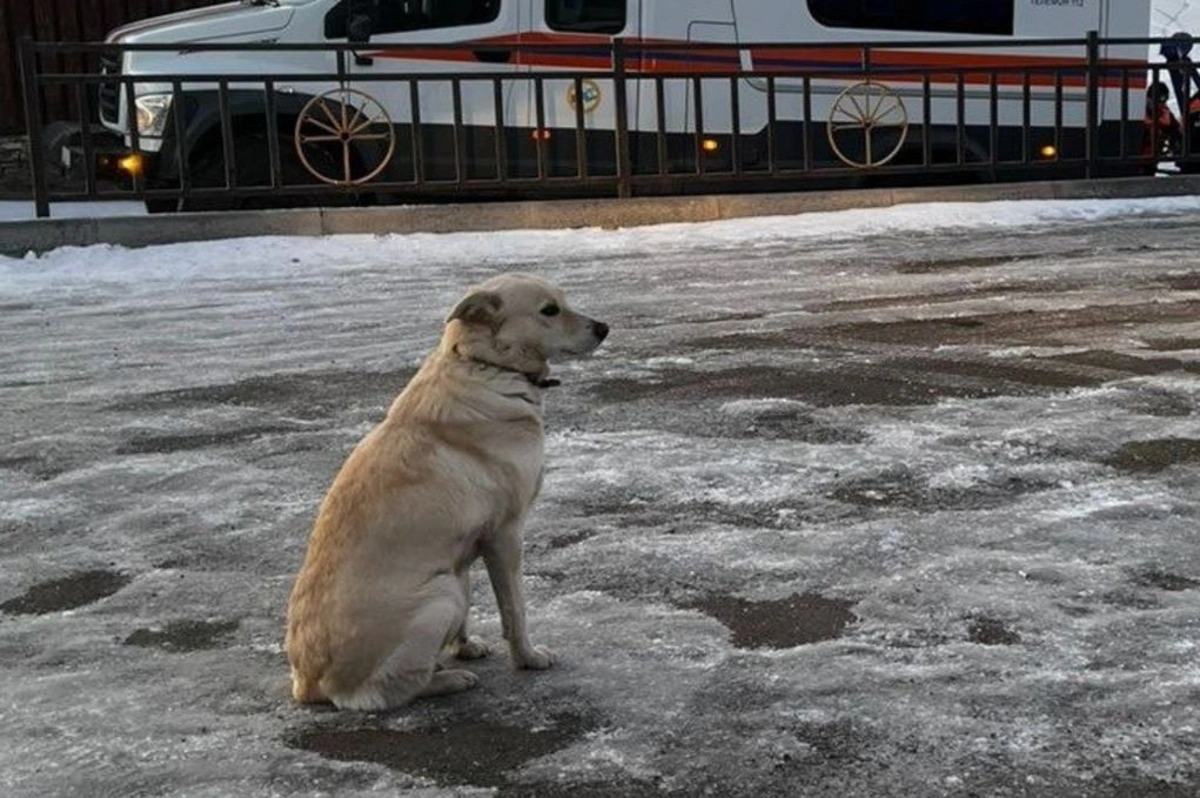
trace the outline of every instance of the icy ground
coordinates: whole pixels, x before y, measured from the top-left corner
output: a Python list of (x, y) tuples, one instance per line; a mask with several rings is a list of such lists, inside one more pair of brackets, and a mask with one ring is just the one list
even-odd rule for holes
[[(1200, 381), (1200, 197), (1156, 201), (940, 205), (625, 231), (246, 240), (131, 250), (95, 246), (0, 262), (0, 796), (484, 796), (720, 796), (1193, 798), (1200, 793)], [(545, 673), (511, 673), (484, 574), (476, 580), (475, 628), (500, 651), (479, 665), (476, 690), (376, 716), (293, 707), (280, 645), (285, 601), (316, 506), (345, 453), (380, 415), (437, 336), (441, 316), (469, 282), (515, 267), (561, 280), (577, 306), (615, 329), (597, 356), (559, 367), (564, 385), (548, 396), (549, 475), (527, 535), (528, 598), (535, 639), (557, 650), (560, 665)]]

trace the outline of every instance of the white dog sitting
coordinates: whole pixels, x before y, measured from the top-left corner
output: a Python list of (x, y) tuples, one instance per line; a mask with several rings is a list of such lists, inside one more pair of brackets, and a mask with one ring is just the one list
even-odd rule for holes
[(440, 344), (390, 407), (387, 417), (350, 454), (321, 505), (289, 603), (286, 647), (291, 666), (294, 698), (300, 702), (331, 702), (340, 708), (376, 710), (403, 705), (416, 697), (450, 693), (472, 688), (477, 678), (465, 669), (442, 669), (438, 660), (448, 648), (464, 660), (485, 656), (488, 648), (467, 636), (468, 568), (481, 555), (485, 561), (515, 667), (544, 670), (554, 662), (552, 653), (528, 640), (522, 585), (522, 533), (525, 517), (540, 488), (543, 465), (543, 390), (550, 385), (548, 363), (557, 358), (588, 353), (607, 336), (608, 326), (569, 310), (559, 289), (530, 275), (508, 274), (491, 279), (469, 292), (449, 314)]

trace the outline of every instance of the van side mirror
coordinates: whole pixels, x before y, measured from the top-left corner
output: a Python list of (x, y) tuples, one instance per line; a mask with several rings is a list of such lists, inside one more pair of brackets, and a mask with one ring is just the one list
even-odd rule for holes
[(347, 25), (347, 38), (349, 43), (354, 44), (365, 44), (370, 41), (373, 29), (373, 24), (370, 15), (361, 13), (356, 13), (351, 16)]

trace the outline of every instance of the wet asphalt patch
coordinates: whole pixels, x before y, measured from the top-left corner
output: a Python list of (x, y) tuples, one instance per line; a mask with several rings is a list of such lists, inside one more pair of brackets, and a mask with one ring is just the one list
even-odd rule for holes
[[(728, 397), (714, 397), (711, 401), (690, 400), (687, 407), (667, 414), (656, 413), (652, 401), (643, 399), (620, 401), (605, 408), (605, 421), (613, 429), (627, 429), (647, 426), (647, 418), (653, 418), (653, 428), (658, 432), (695, 438), (743, 441), (789, 441), (816, 445), (863, 444), (870, 438), (863, 430), (818, 417), (813, 408), (785, 397), (771, 396), (768, 388), (762, 391), (761, 404), (727, 406)], [(560, 414), (555, 412), (552, 422), (561, 422)]]
[(1194, 464), (1200, 462), (1200, 440), (1176, 438), (1128, 442), (1104, 459), (1105, 464), (1124, 472), (1138, 474), (1151, 474), (1160, 472), (1174, 465)]
[(63, 578), (41, 583), (31, 587), (23, 594), (0, 604), (0, 611), (12, 614), (45, 614), (73, 609), (90, 604), (114, 594), (131, 581), (130, 575), (108, 570), (99, 569), (79, 572)]
[(1128, 587), (1122, 587), (1112, 590), (1103, 592), (1097, 597), (1100, 603), (1108, 607), (1126, 610), (1143, 611), (1151, 611), (1161, 609), (1163, 603), (1158, 596), (1144, 591)]
[(785, 649), (840, 638), (848, 625), (859, 620), (852, 610), (854, 602), (805, 593), (775, 600), (751, 601), (728, 595), (710, 595), (689, 605), (717, 619), (733, 633), (733, 645), (745, 649)]
[(967, 639), (974, 643), (987, 646), (1009, 646), (1018, 644), (1021, 640), (1020, 635), (1003, 621), (998, 619), (986, 616), (976, 616), (968, 620)]
[[(620, 491), (600, 489), (565, 501), (578, 517), (624, 529), (655, 529), (664, 534), (685, 536), (692, 532), (717, 526), (738, 528), (791, 530), (806, 524), (828, 522), (835, 519), (867, 518), (903, 510), (924, 514), (943, 512), (989, 510), (1009, 505), (1026, 497), (1061, 488), (1056, 480), (1005, 475), (963, 486), (938, 486), (908, 468), (898, 467), (869, 476), (838, 480), (826, 490), (778, 500), (725, 502), (704, 500), (680, 501), (654, 495), (650, 490), (632, 496)], [(566, 549), (594, 538), (598, 532), (591, 526), (560, 534), (543, 542), (530, 542), (531, 549)]]
[(1200, 299), (1175, 302), (1160, 302), (1115, 306), (1090, 306), (1072, 309), (1027, 310), (887, 321), (854, 322), (763, 332), (737, 333), (688, 341), (689, 348), (746, 351), (778, 349), (844, 348), (851, 342), (927, 348), (981, 344), (996, 346), (1053, 346), (1064, 334), (1073, 331), (1143, 324), (1192, 324), (1200, 315)]
[[(1114, 314), (1121, 325), (1189, 323), (1200, 314), (1200, 302), (1179, 302), (1111, 308), (1015, 312), (847, 324), (701, 337), (686, 342), (688, 349), (726, 353), (808, 350), (814, 358), (784, 367), (752, 363), (722, 370), (666, 367), (647, 377), (610, 379), (591, 388), (594, 396), (602, 402), (621, 404), (643, 400), (693, 402), (709, 399), (792, 399), (818, 408), (851, 405), (907, 406), (932, 404), (945, 399), (982, 399), (1003, 396), (1045, 395), (1078, 388), (1090, 388), (1128, 377), (1200, 373), (1200, 364), (1185, 359), (1091, 349), (1044, 357), (963, 357), (960, 347), (1067, 346), (1075, 334), (1112, 324)], [(781, 437), (802, 437), (805, 432), (816, 432), (797, 417), (764, 420), (762, 427), (768, 436), (777, 428)]]
[(49, 481), (71, 470), (71, 466), (61, 462), (57, 462), (50, 458), (31, 455), (0, 458), (0, 470), (8, 470), (26, 474), (40, 481)]
[(1057, 605), (1063, 612), (1072, 617), (1084, 617), (1096, 613), (1098, 604), (1102, 608), (1143, 612), (1159, 610), (1164, 606), (1163, 593), (1175, 593), (1200, 589), (1200, 579), (1171, 572), (1154, 564), (1126, 571), (1126, 583), (1097, 593), (1081, 594), (1076, 601)]
[(177, 620), (168, 623), (160, 628), (139, 628), (124, 639), (123, 644), (137, 647), (156, 648), (170, 652), (179, 653), (206, 650), (220, 647), (228, 636), (238, 628), (239, 621), (223, 621)]
[(1150, 376), (1175, 372), (1196, 372), (1196, 365), (1174, 358), (1152, 357), (1143, 357), (1101, 350), (1086, 350), (1088, 351), (1051, 356), (1047, 361), (1075, 364), (1095, 369), (1116, 372), (1121, 375)]
[(1147, 386), (1140, 386), (1138, 390), (1114, 398), (1114, 405), (1131, 412), (1149, 416), (1168, 418), (1183, 418), (1193, 415), (1196, 411), (1196, 402), (1190, 395)]
[(1200, 338), (1176, 337), (1169, 338), (1157, 338), (1145, 339), (1143, 342), (1146, 347), (1154, 351), (1167, 352), (1193, 350), (1200, 350)]
[(1151, 588), (1155, 588), (1171, 592), (1178, 592), (1200, 588), (1200, 580), (1182, 576), (1168, 572), (1156, 567), (1149, 567), (1132, 573), (1131, 581), (1137, 586)]
[(1039, 481), (1010, 476), (994, 482), (955, 488), (934, 487), (908, 470), (899, 468), (873, 477), (846, 481), (837, 487), (831, 495), (836, 500), (861, 508), (878, 509), (889, 512), (899, 508), (922, 512), (933, 512), (945, 510), (971, 510), (988, 509), (1003, 506), (1023, 496), (1058, 488), (1057, 483), (1047, 480)]
[[(1096, 387), (1123, 377), (1199, 371), (1200, 366), (1171, 358), (1140, 358), (1103, 352), (1050, 358), (997, 359), (978, 361), (929, 356), (874, 357), (848, 360), (835, 353), (822, 360), (839, 361), (836, 369), (819, 366), (787, 366), (747, 365), (716, 371), (669, 368), (656, 372), (652, 378), (615, 378), (593, 386), (592, 394), (605, 403), (619, 404), (641, 400), (694, 402), (710, 399), (787, 399), (818, 407), (854, 405), (908, 406), (933, 404), (945, 399), (983, 399), (1004, 396), (1042, 395), (1078, 388)], [(819, 440), (824, 436), (834, 441), (853, 432), (804, 423), (803, 415), (764, 420), (762, 426), (768, 436)]]
[(895, 266), (896, 273), (912, 275), (929, 274), (969, 269), (987, 268), (1007, 264), (1013, 264), (1025, 261), (1035, 260), (1045, 256), (1038, 254), (1016, 254), (1016, 255), (982, 256), (955, 258), (904, 261)]
[(593, 529), (583, 529), (556, 536), (550, 539), (546, 545), (547, 548), (553, 550), (564, 549), (584, 542), (594, 537), (596, 533)]
[[(1051, 258), (1056, 260), (1094, 257), (1102, 252), (1109, 255), (1161, 251), (1156, 247), (1146, 244), (1107, 246), (1101, 250), (1096, 248), (1081, 248), (1058, 251), (1050, 253), (1043, 251), (1008, 254), (905, 260), (894, 267), (899, 274), (932, 274), (1019, 264)], [(1182, 284), (1186, 284), (1187, 276), (1178, 279)]]
[[(799, 524), (829, 519), (831, 515), (829, 507), (801, 496), (792, 501), (722, 503), (714, 501), (651, 501), (589, 497), (570, 501), (571, 506), (582, 517), (594, 519), (602, 518), (620, 528), (643, 529), (659, 529), (669, 535), (685, 535), (692, 531), (714, 525), (754, 528), (790, 529)], [(593, 537), (594, 531), (577, 539), (559, 538), (551, 542), (548, 548), (565, 548)], [(845, 516), (846, 512), (834, 512), (838, 516)]]
[(702, 424), (696, 424), (692, 418), (677, 418), (680, 431), (700, 437), (712, 437), (756, 440), (785, 440), (813, 444), (860, 444), (868, 441), (868, 435), (860, 430), (836, 426), (820, 422), (802, 406), (781, 406), (758, 409), (743, 417), (722, 414), (721, 419), (708, 419)]
[(866, 754), (865, 735), (856, 728), (852, 721), (843, 719), (834, 721), (819, 723), (801, 723), (789, 729), (795, 739), (809, 748), (826, 761), (834, 761), (861, 760)]
[(1174, 290), (1179, 291), (1193, 291), (1200, 290), (1200, 272), (1193, 271), (1187, 274), (1172, 276), (1166, 280), (1167, 285)]
[(959, 316), (951, 318), (911, 319), (887, 322), (869, 322), (834, 325), (815, 331), (820, 339), (855, 340), (887, 344), (929, 347), (976, 344), (1040, 346), (1052, 342), (1065, 331), (1137, 324), (1191, 324), (1200, 314), (1200, 300), (1161, 302), (1126, 305), (1118, 307), (1095, 306), (1044, 311), (1031, 310)]
[(527, 785), (512, 785), (501, 788), (498, 792), (499, 798), (645, 798), (651, 796), (672, 794), (652, 783), (644, 782), (607, 783), (590, 783), (550, 784), (542, 783)]
[(225, 405), (269, 408), (302, 419), (321, 419), (340, 411), (349, 403), (359, 406), (386, 406), (402, 389), (414, 373), (416, 369), (402, 369), (388, 372), (344, 371), (321, 371), (279, 374), (251, 378), (232, 383), (203, 386), (131, 396), (109, 406), (109, 410), (128, 412), (142, 412), (187, 407)]
[(222, 431), (175, 435), (141, 436), (132, 438), (116, 448), (117, 455), (165, 454), (241, 444), (267, 436), (284, 434), (302, 431), (302, 428), (288, 425), (261, 425)]
[(742, 366), (715, 372), (669, 369), (659, 372), (654, 379), (614, 378), (593, 387), (593, 394), (603, 402), (618, 403), (642, 399), (692, 402), (705, 399), (790, 399), (821, 407), (857, 404), (903, 406), (932, 404), (944, 398), (983, 398), (996, 395), (997, 391), (961, 383), (948, 376), (939, 380), (936, 374), (915, 373), (907, 368), (890, 369), (876, 364), (842, 363), (835, 369), (783, 368), (772, 366)]
[[(1035, 283), (1020, 282), (987, 284), (973, 288), (962, 288), (944, 291), (934, 289), (920, 294), (897, 294), (825, 301), (810, 304), (803, 307), (806, 312), (816, 314), (853, 312), (882, 309), (889, 310), (901, 307), (931, 307), (939, 305), (960, 303), (965, 300), (997, 300), (1022, 295), (1036, 296), (1044, 289)], [(1065, 290), (1071, 286), (1064, 283), (1060, 287)], [(1087, 285), (1082, 282), (1077, 286), (1082, 289)]]
[(533, 729), (493, 722), (466, 721), (413, 730), (404, 730), (381, 727), (313, 728), (301, 731), (286, 740), (290, 746), (339, 761), (374, 763), (402, 772), (431, 779), (442, 785), (503, 787), (510, 782), (510, 775), (524, 764), (567, 747), (594, 728), (594, 723), (581, 717), (568, 716), (556, 718), (553, 723)]

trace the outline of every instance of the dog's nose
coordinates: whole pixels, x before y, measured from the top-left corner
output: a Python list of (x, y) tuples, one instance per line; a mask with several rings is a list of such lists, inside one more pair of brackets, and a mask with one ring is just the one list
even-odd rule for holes
[(593, 332), (599, 341), (603, 341), (607, 336), (609, 332), (609, 326), (602, 322), (593, 322), (592, 327)]

